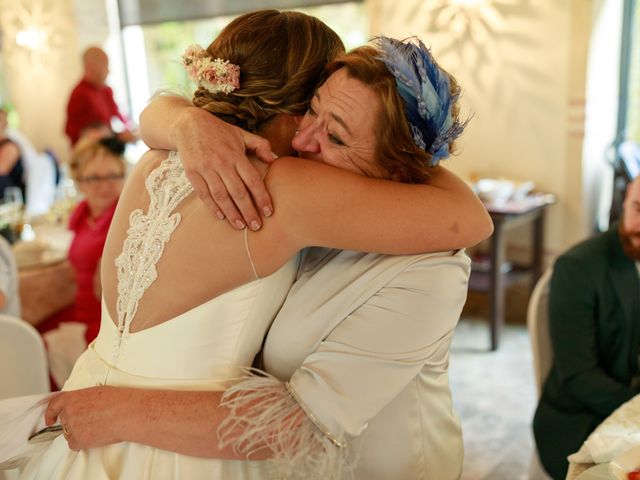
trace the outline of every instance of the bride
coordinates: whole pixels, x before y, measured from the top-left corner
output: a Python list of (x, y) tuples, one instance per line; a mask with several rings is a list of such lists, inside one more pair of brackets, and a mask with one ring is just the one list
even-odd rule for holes
[[(204, 425), (206, 441), (193, 441), (193, 432), (183, 427), (202, 412), (168, 409), (162, 418), (127, 417), (144, 395), (157, 389), (191, 391), (210, 400), (238, 381), (260, 349), (266, 332), (294, 279), (298, 263), (297, 252), (310, 245), (393, 254), (407, 254), (463, 247), (483, 239), (490, 230), (490, 222), (480, 203), (462, 183), (438, 169), (423, 169), (424, 176), (433, 171), (430, 185), (409, 185), (381, 180), (392, 175), (375, 155), (376, 135), (386, 111), (380, 99), (361, 82), (338, 70), (315, 94), (314, 103), (320, 112), (328, 106), (316, 103), (344, 98), (356, 101), (340, 121), (344, 130), (331, 136), (335, 165), (358, 171), (360, 175), (303, 159), (281, 158), (268, 168), (256, 161), (255, 165), (264, 174), (276, 211), (259, 231), (235, 230), (215, 219), (194, 193), (176, 152), (152, 151), (145, 154), (127, 182), (118, 205), (103, 254), (103, 310), (100, 334), (78, 361), (62, 392), (52, 399), (46, 412), (49, 424), (58, 418), (65, 433), (28, 461), (20, 478), (125, 479), (200, 478), (267, 479), (271, 468), (267, 462), (250, 461), (231, 446), (220, 448), (214, 438), (217, 424)], [(244, 15), (231, 22), (207, 49), (188, 48), (183, 62), (199, 84), (193, 104), (266, 137), (280, 156), (292, 153), (289, 146), (300, 116), (307, 108), (323, 65), (340, 53), (341, 44), (333, 32), (316, 19), (294, 12), (261, 11)], [(448, 255), (458, 289), (465, 286), (468, 263), (463, 254)], [(100, 396), (122, 413), (105, 423)], [(148, 435), (156, 423), (167, 429), (166, 434)], [(398, 165), (392, 176), (402, 178), (403, 166)], [(444, 223), (450, 225), (434, 234), (433, 227)], [(91, 402), (82, 402), (85, 394), (94, 395)]]

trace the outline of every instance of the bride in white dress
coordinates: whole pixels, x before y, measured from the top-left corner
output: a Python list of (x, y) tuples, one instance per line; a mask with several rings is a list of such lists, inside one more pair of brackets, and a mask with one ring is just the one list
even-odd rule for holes
[[(153, 389), (223, 391), (245, 374), (262, 345), (264, 335), (295, 277), (297, 266), (296, 252), (310, 245), (377, 251), (383, 253), (414, 253), (441, 248), (414, 239), (429, 229), (429, 215), (437, 219), (452, 212), (446, 208), (452, 197), (443, 197), (440, 210), (426, 210), (427, 202), (412, 189), (393, 182), (371, 179), (301, 159), (280, 159), (268, 169), (263, 163), (255, 164), (264, 174), (276, 207), (274, 214), (258, 232), (237, 231), (212, 216), (207, 206), (196, 197), (176, 152), (150, 151), (141, 159), (124, 188), (104, 250), (102, 323), (98, 338), (79, 359), (63, 390), (68, 391), (101, 385)], [(205, 51), (190, 49), (184, 59), (199, 82), (194, 104), (267, 137), (278, 155), (292, 153), (288, 144), (296, 127), (296, 117), (305, 110), (323, 65), (341, 50), (341, 42), (330, 29), (317, 20), (300, 13), (263, 11), (236, 18)], [(27, 461), (20, 479), (265, 479), (272, 475), (260, 452), (248, 460), (230, 447), (221, 455), (212, 426), (208, 441), (178, 449), (160, 437), (144, 444), (114, 438), (109, 444), (81, 450), (74, 449), (74, 428), (66, 420), (67, 410), (58, 416), (65, 432)], [(460, 188), (455, 207), (481, 211), (470, 194)], [(456, 242), (477, 237), (474, 224), (452, 233)], [(401, 228), (421, 214), (423, 221), (410, 235)], [(404, 207), (401, 214), (387, 205), (390, 194)], [(186, 418), (176, 418), (176, 430)], [(198, 67), (195, 59), (206, 59)], [(239, 83), (234, 76), (239, 66)]]

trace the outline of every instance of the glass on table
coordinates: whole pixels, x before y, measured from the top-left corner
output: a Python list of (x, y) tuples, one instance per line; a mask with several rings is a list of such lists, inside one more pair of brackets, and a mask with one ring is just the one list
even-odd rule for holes
[(4, 203), (17, 205), (21, 207), (24, 205), (24, 200), (23, 196), (22, 191), (20, 187), (14, 186), (5, 187), (3, 194)]
[(23, 225), (24, 199), (21, 188), (14, 186), (7, 186), (3, 192), (3, 203), (0, 209), (0, 222), (8, 232), (4, 235), (9, 237), (8, 240), (12, 243), (20, 238)]

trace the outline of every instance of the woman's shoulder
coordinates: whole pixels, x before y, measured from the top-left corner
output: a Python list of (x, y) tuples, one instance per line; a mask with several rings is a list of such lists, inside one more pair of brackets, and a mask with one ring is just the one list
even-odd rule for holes
[(150, 149), (142, 155), (132, 172), (132, 176), (139, 176), (145, 178), (165, 160), (167, 159), (171, 152), (163, 150)]

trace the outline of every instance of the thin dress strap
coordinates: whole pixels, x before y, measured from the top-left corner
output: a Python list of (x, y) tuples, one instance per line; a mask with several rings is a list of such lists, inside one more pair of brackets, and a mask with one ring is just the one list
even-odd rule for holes
[(256, 270), (255, 266), (250, 250), (248, 242), (248, 233), (249, 229), (245, 227), (244, 232), (244, 243), (246, 252), (253, 272), (255, 279), (259, 279), (260, 278)]
[[(245, 250), (251, 266), (255, 279), (259, 279), (260, 278), (257, 272), (250, 250), (248, 242), (248, 238), (249, 228), (245, 227), (244, 232), (244, 240)], [(262, 176), (262, 180), (264, 180), (268, 172), (270, 164), (269, 166), (268, 164)]]

